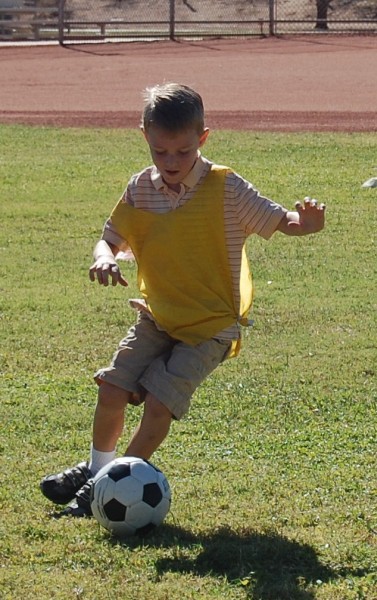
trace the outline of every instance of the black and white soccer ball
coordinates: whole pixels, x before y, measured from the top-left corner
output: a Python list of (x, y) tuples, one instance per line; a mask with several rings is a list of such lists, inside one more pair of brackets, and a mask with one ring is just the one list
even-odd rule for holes
[(145, 535), (162, 523), (169, 511), (171, 502), (171, 492), (169, 484), (164, 474), (151, 463), (140, 458), (126, 456), (116, 459), (101, 469), (95, 477), (91, 492), (91, 508), (94, 516), (101, 525), (118, 537), (134, 535)]

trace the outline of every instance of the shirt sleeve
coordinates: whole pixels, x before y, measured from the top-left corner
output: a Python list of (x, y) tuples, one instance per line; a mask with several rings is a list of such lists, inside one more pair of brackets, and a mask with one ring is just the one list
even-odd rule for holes
[[(102, 235), (102, 239), (109, 243), (116, 245), (120, 250), (120, 251), (125, 253), (129, 250), (129, 246), (127, 242), (117, 231), (111, 220), (111, 216), (106, 221), (103, 228)], [(133, 183), (133, 179), (132, 177), (126, 189), (119, 200), (118, 204), (125, 202), (131, 204), (133, 204), (131, 191)]]
[(109, 243), (116, 245), (122, 252), (126, 252), (129, 247), (127, 241), (119, 235), (112, 223), (110, 218), (105, 222), (104, 226), (101, 239), (102, 239)]
[(288, 210), (268, 198), (263, 196), (256, 190), (252, 184), (236, 173), (232, 172), (227, 175), (227, 183), (233, 191), (233, 198), (234, 206), (240, 226), (246, 235), (256, 234), (267, 240), (272, 236), (281, 220)]

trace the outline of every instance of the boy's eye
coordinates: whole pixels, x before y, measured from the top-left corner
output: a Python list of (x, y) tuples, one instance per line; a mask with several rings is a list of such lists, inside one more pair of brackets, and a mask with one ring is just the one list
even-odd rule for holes
[(188, 155), (187, 154), (191, 151), (187, 150), (181, 150), (183, 151), (179, 151), (179, 154), (182, 156)]

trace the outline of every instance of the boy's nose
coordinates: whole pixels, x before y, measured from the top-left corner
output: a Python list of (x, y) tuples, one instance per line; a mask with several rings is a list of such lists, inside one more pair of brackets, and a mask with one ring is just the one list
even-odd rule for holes
[(172, 155), (167, 155), (165, 159), (165, 166), (169, 168), (175, 167), (177, 163), (177, 161), (176, 156)]

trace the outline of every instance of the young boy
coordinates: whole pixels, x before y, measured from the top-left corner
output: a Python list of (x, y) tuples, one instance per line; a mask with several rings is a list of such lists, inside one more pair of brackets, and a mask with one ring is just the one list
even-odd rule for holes
[(57, 504), (69, 504), (63, 513), (74, 516), (89, 516), (92, 479), (100, 469), (115, 458), (117, 442), (122, 433), (126, 406), (144, 403), (143, 415), (124, 453), (148, 459), (167, 437), (173, 419), (181, 419), (188, 411), (191, 397), (198, 385), (227, 357), (236, 356), (240, 347), (240, 326), (248, 324), (247, 316), (252, 300), (252, 285), (244, 246), (246, 238), (253, 233), (268, 239), (276, 231), (295, 236), (315, 233), (323, 229), (325, 206), (307, 198), (291, 212), (259, 194), (250, 183), (226, 167), (215, 165), (203, 157), (199, 151), (210, 133), (204, 122), (203, 102), (198, 93), (184, 85), (169, 83), (148, 89), (142, 120), (142, 128), (154, 164), (131, 178), (125, 192), (105, 224), (102, 237), (94, 248), (94, 262), (90, 269), (90, 279), (102, 285), (128, 285), (115, 260), (119, 251), (132, 251), (138, 265), (138, 283), (142, 298), (129, 301), (137, 312), (137, 321), (120, 343), (110, 366), (99, 370), (94, 376), (99, 388), (94, 420), (90, 460), (58, 474), (45, 477), (40, 484), (44, 495)]

